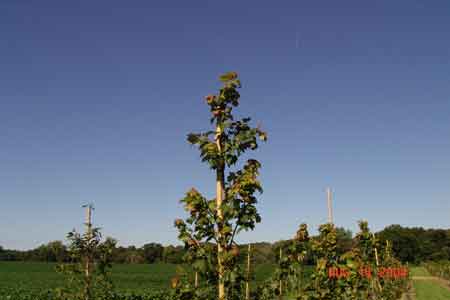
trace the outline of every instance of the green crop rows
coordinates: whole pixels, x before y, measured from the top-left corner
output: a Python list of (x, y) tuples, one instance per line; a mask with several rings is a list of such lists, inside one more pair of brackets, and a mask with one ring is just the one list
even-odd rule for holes
[[(64, 277), (55, 271), (56, 263), (11, 262), (0, 262), (0, 299), (37, 299), (38, 296), (42, 299), (51, 299), (52, 295), (46, 292), (64, 285)], [(155, 263), (157, 264), (132, 264), (114, 265), (112, 275), (113, 282), (119, 293), (125, 297), (124, 299), (160, 299), (165, 290), (169, 288), (170, 278), (175, 274), (177, 266), (172, 264)], [(255, 266), (256, 272), (254, 285), (268, 278), (273, 271), (274, 266), (269, 264)]]

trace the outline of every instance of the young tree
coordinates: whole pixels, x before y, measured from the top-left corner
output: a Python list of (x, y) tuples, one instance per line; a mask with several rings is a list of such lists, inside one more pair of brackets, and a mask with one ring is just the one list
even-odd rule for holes
[(68, 233), (69, 246), (68, 250), (73, 263), (58, 265), (57, 271), (67, 276), (68, 282), (66, 289), (58, 289), (58, 294), (60, 299), (80, 300), (103, 299), (110, 299), (113, 295), (112, 282), (110, 278), (110, 270), (112, 266), (112, 252), (116, 244), (116, 240), (107, 237), (103, 242), (99, 228), (93, 228), (90, 232), (80, 234), (74, 230)]
[(174, 222), (179, 231), (179, 238), (185, 242), (186, 246), (202, 252), (202, 243), (213, 241), (217, 246), (217, 262), (218, 296), (219, 300), (224, 300), (227, 296), (226, 289), (231, 287), (236, 279), (236, 257), (238, 253), (235, 238), (240, 231), (253, 229), (261, 219), (256, 207), (257, 200), (255, 196), (255, 192), (262, 192), (262, 187), (257, 178), (260, 164), (257, 160), (249, 159), (240, 171), (230, 172), (225, 176), (227, 169), (235, 165), (242, 154), (248, 150), (255, 150), (258, 146), (257, 138), (266, 141), (266, 133), (259, 128), (250, 127), (250, 118), (235, 120), (233, 116), (233, 109), (239, 105), (240, 94), (237, 89), (241, 86), (238, 76), (234, 71), (220, 77), (223, 86), (217, 95), (207, 95), (206, 100), (212, 115), (210, 122), (215, 125), (213, 130), (202, 133), (190, 133), (187, 138), (189, 143), (198, 147), (202, 161), (207, 163), (216, 174), (216, 199), (209, 200), (194, 188), (189, 191), (181, 201), (191, 216), (184, 221), (179, 219)]

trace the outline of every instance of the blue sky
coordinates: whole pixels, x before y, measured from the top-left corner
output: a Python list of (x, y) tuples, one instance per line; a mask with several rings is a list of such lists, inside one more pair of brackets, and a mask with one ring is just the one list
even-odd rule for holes
[(253, 155), (263, 163), (261, 179), (265, 190), (259, 206), (263, 221), (254, 232), (243, 234), (239, 241), (271, 241), (292, 237), (300, 222), (307, 222), (313, 231), (326, 220), (325, 187), (332, 186), (334, 193), (335, 224), (355, 230), (358, 219), (367, 219), (375, 231), (393, 223), (409, 226), (450, 228), (450, 2), (446, 1), (166, 1), (4, 1), (0, 2), (0, 245), (9, 248), (28, 249), (51, 240), (62, 239), (74, 227), (80, 229), (84, 213), (80, 205), (91, 201), (95, 203), (94, 222), (124, 245), (141, 245), (149, 240), (165, 244), (177, 242), (173, 219), (185, 215), (178, 201), (192, 185), (210, 197), (214, 195), (214, 175), (199, 159), (197, 151), (185, 142), (187, 132), (209, 129), (209, 115), (203, 97), (219, 88), (218, 75), (228, 70), (238, 71), (243, 83), (241, 103), (237, 113), (260, 121), (269, 134), (269, 142)]

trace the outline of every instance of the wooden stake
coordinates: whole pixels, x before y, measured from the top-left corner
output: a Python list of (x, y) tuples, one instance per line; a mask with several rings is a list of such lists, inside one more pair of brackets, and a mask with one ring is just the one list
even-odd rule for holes
[(378, 268), (379, 265), (379, 261), (377, 248), (375, 248), (375, 252), (376, 264)]
[[(378, 251), (376, 247), (374, 247), (375, 257), (376, 261), (376, 265), (378, 268), (379, 264)], [(375, 242), (375, 237), (373, 233), (372, 232), (373, 239)]]
[(327, 191), (327, 196), (328, 214), (328, 221), (329, 223), (333, 223), (332, 203), (332, 197), (331, 190), (328, 186)]
[(195, 280), (194, 285), (196, 289), (198, 286), (198, 273), (196, 270), (195, 275)]
[(249, 243), (248, 247), (247, 264), (247, 272), (246, 289), (246, 300), (249, 300), (250, 298), (250, 290), (249, 285), (250, 277), (250, 273), (251, 255), (251, 244)]
[[(390, 241), (386, 240), (386, 254), (390, 255), (390, 247), (389, 242)], [(389, 258), (391, 257), (389, 256), (388, 256)]]

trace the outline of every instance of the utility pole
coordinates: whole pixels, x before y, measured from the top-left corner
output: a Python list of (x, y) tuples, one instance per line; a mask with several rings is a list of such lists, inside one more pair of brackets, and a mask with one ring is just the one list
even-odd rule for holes
[(331, 188), (328, 187), (327, 190), (327, 196), (328, 214), (328, 222), (332, 224), (333, 224), (333, 220), (332, 203), (332, 197)]

